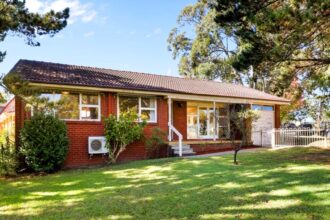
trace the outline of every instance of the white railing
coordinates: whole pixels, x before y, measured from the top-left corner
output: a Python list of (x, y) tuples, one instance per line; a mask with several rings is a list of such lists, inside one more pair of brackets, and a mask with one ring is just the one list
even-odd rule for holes
[(321, 129), (286, 129), (280, 128), (282, 129), (273, 129), (271, 132), (271, 136), (272, 148), (285, 147), (305, 146), (326, 147), (330, 147), (330, 138), (326, 131)]
[(168, 124), (169, 128), (169, 141), (172, 141), (172, 132), (173, 132), (178, 136), (179, 140), (179, 156), (182, 157), (182, 141), (183, 137), (181, 133), (170, 123)]

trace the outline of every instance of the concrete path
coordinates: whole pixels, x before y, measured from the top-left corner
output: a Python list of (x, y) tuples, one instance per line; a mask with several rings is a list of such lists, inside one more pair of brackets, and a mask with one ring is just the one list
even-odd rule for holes
[[(224, 151), (226, 152), (221, 152), (206, 154), (199, 155), (185, 156), (182, 158), (199, 158), (215, 156), (220, 156), (225, 155), (232, 154), (235, 152), (233, 151)], [(271, 149), (272, 148), (262, 147), (264, 148), (260, 148), (244, 149), (240, 150), (239, 153), (240, 155), (240, 153), (251, 152), (266, 151)]]

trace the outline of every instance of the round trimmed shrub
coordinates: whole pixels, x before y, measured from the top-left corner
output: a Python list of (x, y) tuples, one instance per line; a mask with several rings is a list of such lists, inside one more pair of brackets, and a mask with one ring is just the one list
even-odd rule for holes
[(68, 151), (68, 147), (69, 143), (67, 133), (67, 128), (65, 122), (60, 120), (57, 118), (50, 115), (40, 114), (36, 114), (30, 120), (25, 122), (24, 126), (21, 130), (20, 135), (20, 142), (21, 144), (20, 151), (23, 156), (25, 156), (25, 160), (28, 166), (32, 169), (37, 172), (52, 172), (60, 169), (66, 157)]

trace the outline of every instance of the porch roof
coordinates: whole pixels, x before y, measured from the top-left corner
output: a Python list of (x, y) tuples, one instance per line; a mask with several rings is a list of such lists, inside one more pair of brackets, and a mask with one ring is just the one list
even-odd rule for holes
[(85, 86), (101, 88), (107, 88), (133, 90), (141, 91), (158, 92), (207, 96), (251, 99), (256, 100), (261, 100), (278, 102), (289, 103), (289, 100), (237, 84), (232, 84), (219, 82), (208, 80), (190, 79), (178, 77), (166, 76), (144, 73), (100, 68), (62, 64), (46, 62), (25, 60), (19, 60), (17, 64), (12, 69), (9, 74), (14, 73), (21, 75), (22, 79), (32, 83), (41, 83), (57, 85)]

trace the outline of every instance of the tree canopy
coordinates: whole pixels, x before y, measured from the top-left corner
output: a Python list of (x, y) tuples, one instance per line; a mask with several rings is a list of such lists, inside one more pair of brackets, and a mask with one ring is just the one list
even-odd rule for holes
[(169, 49), (173, 54), (174, 58), (180, 58), (179, 71), (183, 76), (196, 78), (217, 79), (228, 82), (239, 83), (280, 96), (286, 95), (299, 101), (301, 97), (313, 94), (321, 98), (320, 93), (324, 99), (330, 96), (330, 67), (330, 0), (292, 0), (288, 1), (280, 0), (198, 0), (195, 4), (186, 6), (178, 17), (178, 26), (171, 31), (168, 39)]
[[(25, 5), (25, 1), (21, 0), (0, 0), (0, 42), (3, 42), (8, 34), (12, 34), (24, 38), (27, 44), (33, 46), (39, 46), (40, 44), (36, 39), (37, 36), (46, 35), (53, 36), (61, 30), (66, 27), (69, 16), (69, 8), (63, 9), (65, 10), (59, 12), (55, 12), (52, 10), (44, 14), (36, 13), (29, 12)], [(2, 62), (5, 57), (6, 53), (5, 51), (0, 51), (0, 62)], [(3, 83), (1, 77), (0, 86), (6, 89), (8, 89)], [(9, 82), (13, 80), (8, 79)], [(1, 94), (0, 97), (1, 100)]]

